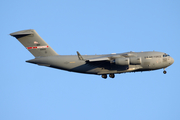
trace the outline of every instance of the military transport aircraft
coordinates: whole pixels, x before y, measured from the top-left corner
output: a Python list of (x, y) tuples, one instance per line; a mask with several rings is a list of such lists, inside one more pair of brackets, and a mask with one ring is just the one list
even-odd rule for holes
[(117, 74), (129, 72), (148, 71), (160, 69), (164, 69), (163, 73), (166, 74), (165, 68), (166, 68), (172, 64), (173, 64), (174, 60), (171, 56), (167, 54), (162, 52), (154, 52), (156, 51), (148, 52), (129, 52), (117, 54), (113, 53), (114, 54), (96, 55), (81, 55), (77, 50), (77, 55), (59, 55), (41, 38), (35, 30), (31, 29), (28, 30), (24, 30), (12, 33), (10, 35), (18, 39), (31, 54), (33, 54), (35, 58), (30, 60), (26, 61), (27, 62), (39, 65), (44, 66), (60, 69), (69, 71), (82, 73), (100, 75), (101, 75), (103, 79), (104, 77), (106, 80), (108, 73), (110, 78), (114, 78), (116, 73)]

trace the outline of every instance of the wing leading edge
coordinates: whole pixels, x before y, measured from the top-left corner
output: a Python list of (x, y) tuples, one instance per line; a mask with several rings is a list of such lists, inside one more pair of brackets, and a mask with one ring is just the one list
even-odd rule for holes
[(79, 60), (83, 60), (87, 62), (95, 62), (106, 61), (110, 61), (110, 58), (106, 57), (108, 56), (104, 57), (99, 57), (87, 59), (84, 59), (81, 54), (77, 51), (77, 53)]

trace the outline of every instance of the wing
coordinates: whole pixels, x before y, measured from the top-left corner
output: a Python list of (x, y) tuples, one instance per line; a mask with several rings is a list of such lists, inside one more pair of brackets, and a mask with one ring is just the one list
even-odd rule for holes
[(83, 60), (87, 62), (101, 62), (105, 61), (109, 62), (113, 60), (114, 59), (124, 57), (122, 58), (129, 57), (135, 57), (135, 55), (133, 54), (128, 53), (118, 54), (111, 54), (99, 57), (92, 58), (88, 59), (84, 59), (81, 54), (77, 51), (77, 53), (79, 60)]
[(84, 59), (78, 51), (77, 52), (77, 53), (79, 60), (82, 60), (86, 62), (86, 64), (97, 67), (100, 67), (105, 69), (109, 69), (114, 70), (112, 69), (116, 70), (121, 68), (123, 69), (128, 67), (126, 66), (125, 66), (113, 64), (115, 59), (118, 58), (120, 58), (131, 57), (135, 55), (129, 53), (117, 54), (112, 54), (104, 55), (100, 57), (91, 58), (87, 59)]
[(77, 53), (79, 60), (83, 60), (87, 62), (95, 62), (106, 61), (110, 61), (110, 60), (109, 56), (105, 56), (92, 58), (88, 59), (84, 59), (81, 54), (77, 51)]

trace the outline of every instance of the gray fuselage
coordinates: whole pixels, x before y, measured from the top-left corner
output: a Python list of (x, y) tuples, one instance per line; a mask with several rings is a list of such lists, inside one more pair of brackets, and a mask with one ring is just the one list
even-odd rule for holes
[[(110, 59), (109, 61), (99, 61), (91, 62), (80, 60), (79, 59), (77, 55), (59, 55), (36, 58), (31, 60), (25, 61), (28, 62), (40, 65), (51, 67), (64, 70), (82, 73), (93, 74), (98, 74), (100, 75), (105, 74), (130, 72), (141, 71), (147, 71), (154, 70), (158, 69), (165, 68), (173, 64), (174, 60), (173, 58), (166, 54), (161, 52), (157, 52), (153, 51), (154, 52), (130, 52), (118, 54), (97, 55), (82, 55), (83, 58), (88, 60), (89, 59), (103, 57), (103, 58), (106, 57)], [(132, 60), (136, 59), (136, 58), (140, 60), (137, 64), (133, 64), (121, 65), (117, 64), (117, 62), (113, 62), (113, 60), (119, 60), (119, 58), (121, 59), (126, 58)]]

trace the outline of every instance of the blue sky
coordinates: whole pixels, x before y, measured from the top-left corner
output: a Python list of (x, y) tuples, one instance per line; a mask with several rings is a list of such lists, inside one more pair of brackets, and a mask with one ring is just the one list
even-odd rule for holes
[[(41, 119), (46, 120), (55, 120), (59, 119), (68, 120), (121, 120), (119, 119), (128, 120), (180, 120), (180, 89), (179, 66), (180, 24), (180, 6), (180, 1), (176, 0), (135, 0), (137, 1), (129, 0), (124, 1), (116, 0), (90, 0), (53, 0), (49, 1), (35, 0), (28, 1), (24, 0), (7, 0), (0, 3), (0, 11), (1, 21), (0, 26), (1, 30), (0, 34), (1, 38), (0, 51), (1, 55), (0, 84), (0, 120), (37, 120)], [(109, 79), (105, 80), (98, 76), (75, 73), (39, 66), (27, 63), (25, 61), (34, 58), (17, 40), (9, 35), (10, 33), (25, 29), (35, 29), (39, 34), (55, 51), (61, 55), (73, 55), (78, 51), (82, 54), (98, 54), (119, 53), (131, 51), (139, 52), (140, 51), (158, 51), (165, 52), (171, 55), (175, 60), (174, 64), (166, 69), (168, 73), (164, 75), (162, 70), (153, 71), (149, 72), (135, 73), (117, 74), (115, 79)]]

